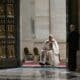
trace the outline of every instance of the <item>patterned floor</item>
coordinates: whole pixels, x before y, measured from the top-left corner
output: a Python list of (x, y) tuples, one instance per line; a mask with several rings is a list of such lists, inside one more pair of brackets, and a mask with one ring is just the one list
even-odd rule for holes
[[(33, 67), (40, 67), (42, 66), (38, 64), (40, 63), (36, 63), (33, 61), (24, 61), (26, 62), (22, 63), (22, 66), (25, 67), (30, 67), (28, 68)], [(67, 66), (66, 65), (62, 63), (60, 63), (60, 64), (55, 67), (63, 68)], [(50, 68), (50, 65), (46, 65), (49, 66)], [(46, 66), (45, 64), (44, 66)], [(53, 67), (54, 67), (54, 66), (53, 65)]]
[(67, 71), (64, 67), (64, 69), (60, 68), (16, 68), (12, 69), (7, 69), (3, 70), (5, 69), (1, 70), (0, 71), (0, 80), (80, 80), (80, 73), (72, 72)]

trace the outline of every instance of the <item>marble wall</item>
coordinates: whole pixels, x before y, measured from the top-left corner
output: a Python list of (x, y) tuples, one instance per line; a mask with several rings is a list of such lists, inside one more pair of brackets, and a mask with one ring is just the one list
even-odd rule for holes
[(34, 4), (33, 0), (20, 0), (20, 53), (21, 57), (20, 55), (22, 61), (23, 57), (23, 53), (25, 53), (23, 51), (24, 47), (28, 47), (26, 46), (31, 47), (32, 47), (32, 43), (33, 45), (32, 40), (32, 36), (31, 25), (31, 21), (33, 17), (32, 17), (34, 14), (34, 5), (32, 4)]
[[(21, 50), (20, 48), (21, 52), (20, 50), (21, 54), (20, 52), (21, 55), (21, 59), (23, 59), (23, 51), (24, 47), (28, 46), (31, 52), (32, 50), (32, 48), (36, 46), (40, 49), (41, 49), (43, 41), (46, 39), (47, 39), (47, 38), (49, 34), (49, 30), (51, 26), (51, 32), (59, 43), (60, 47), (61, 58), (66, 59), (66, 0), (50, 0), (50, 7), (49, 4), (49, 0), (21, 0), (20, 5), (20, 41), (21, 45), (20, 43)], [(34, 24), (31, 23), (31, 20), (35, 21), (34, 22)]]

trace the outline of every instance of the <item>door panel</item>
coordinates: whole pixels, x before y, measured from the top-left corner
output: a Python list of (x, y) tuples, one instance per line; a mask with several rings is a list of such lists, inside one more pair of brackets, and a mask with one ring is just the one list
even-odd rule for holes
[(0, 0), (0, 68), (2, 68), (15, 67), (19, 66), (20, 62), (19, 64), (20, 61), (19, 56), (19, 0)]

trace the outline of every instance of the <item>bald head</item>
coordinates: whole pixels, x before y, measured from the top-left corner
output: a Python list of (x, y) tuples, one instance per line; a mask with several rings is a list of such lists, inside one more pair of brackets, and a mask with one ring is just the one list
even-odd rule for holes
[(70, 32), (75, 31), (75, 25), (71, 24), (70, 27), (70, 31), (72, 31)]

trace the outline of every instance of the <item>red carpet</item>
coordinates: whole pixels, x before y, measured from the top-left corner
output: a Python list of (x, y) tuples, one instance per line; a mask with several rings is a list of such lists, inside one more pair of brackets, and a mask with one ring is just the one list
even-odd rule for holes
[[(39, 64), (32, 61), (25, 61), (22, 65), (22, 67), (41, 67), (41, 65), (39, 65)], [(67, 66), (65, 64), (61, 63), (57, 66), (55, 67), (65, 68)], [(52, 66), (48, 65), (50, 66), (47, 67), (54, 67)]]

